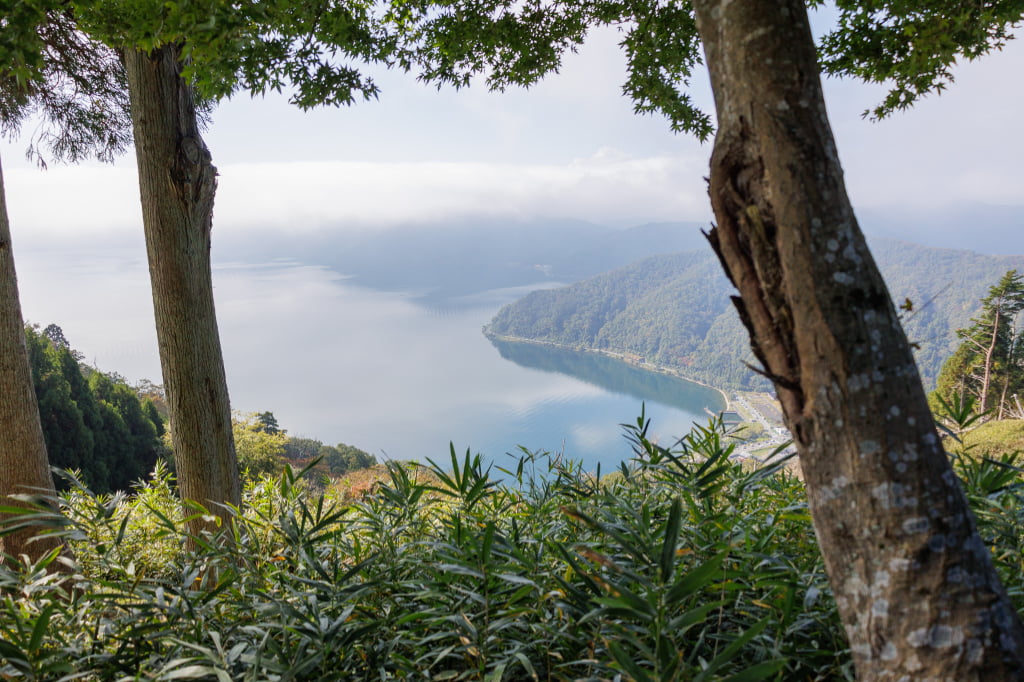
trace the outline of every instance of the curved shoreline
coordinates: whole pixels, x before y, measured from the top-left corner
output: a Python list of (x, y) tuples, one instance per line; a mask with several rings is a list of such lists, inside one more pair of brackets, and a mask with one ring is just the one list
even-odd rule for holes
[(622, 362), (632, 367), (645, 371), (667, 375), (687, 381), (715, 391), (722, 395), (725, 405), (724, 411), (731, 411), (731, 401), (726, 391), (721, 388), (682, 374), (678, 369), (646, 362), (641, 364), (629, 361), (626, 354), (602, 349), (590, 348), (581, 349), (577, 347), (553, 342), (494, 333), (486, 325), (482, 331), (487, 338), (506, 342), (530, 344), (544, 346), (577, 352), (599, 354)]

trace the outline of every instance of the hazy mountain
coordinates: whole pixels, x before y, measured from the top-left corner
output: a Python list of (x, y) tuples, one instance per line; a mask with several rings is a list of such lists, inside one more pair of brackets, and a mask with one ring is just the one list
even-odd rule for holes
[(950, 208), (920, 209), (900, 211), (889, 208), (885, 210), (867, 209), (857, 211), (859, 221), (869, 238), (888, 237), (940, 248), (963, 249), (991, 255), (1024, 255), (1024, 207), (978, 203), (969, 203)]
[[(679, 368), (691, 377), (725, 388), (752, 388), (766, 385), (765, 381), (745, 367), (744, 362), (753, 362), (746, 335), (728, 298), (732, 291), (710, 249), (651, 257), (564, 287), (534, 292), (500, 310), (487, 329), (492, 334), (554, 343), (565, 346), (627, 353), (658, 364)], [(904, 314), (904, 324), (911, 341), (919, 345), (917, 360), (927, 387), (932, 384), (944, 360), (956, 345), (955, 329), (968, 325), (970, 317), (978, 312), (979, 300), (1007, 269), (1024, 269), (1024, 256), (989, 256), (968, 251), (933, 248), (877, 237), (870, 244), (895, 301), (911, 300), (914, 310)]]
[[(494, 289), (573, 282), (638, 260), (644, 257), (690, 250), (711, 251), (700, 231), (710, 225), (693, 222), (655, 223), (622, 230), (578, 220), (539, 218), (529, 220), (490, 216), (479, 216), (460, 220), (370, 227), (346, 225), (328, 226), (315, 230), (286, 230), (215, 233), (214, 255), (218, 262), (257, 262), (281, 259), (325, 266), (367, 288), (418, 292), (425, 302), (446, 301)], [(1024, 212), (1017, 207), (978, 205), (969, 212), (941, 212), (909, 215), (864, 211), (861, 220), (868, 235), (888, 237), (914, 235), (912, 240), (938, 247), (963, 247), (982, 252), (1024, 254)]]
[(351, 278), (354, 284), (389, 291), (417, 291), (426, 298), (449, 299), (499, 288), (572, 282), (654, 254), (707, 247), (698, 223), (660, 223), (620, 229), (567, 220), (503, 221), (481, 219), (463, 222), (399, 226), (372, 230), (327, 230), (292, 235), (277, 233), (256, 236), (231, 234), (222, 235), (218, 244), (218, 260), (250, 262), (283, 258), (324, 266)]

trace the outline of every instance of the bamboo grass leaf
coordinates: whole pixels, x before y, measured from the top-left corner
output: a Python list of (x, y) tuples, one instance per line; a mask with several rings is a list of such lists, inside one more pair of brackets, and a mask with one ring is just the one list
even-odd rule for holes
[(676, 551), (680, 529), (682, 512), (680, 500), (677, 498), (673, 500), (665, 527), (663, 544), (660, 558), (661, 582), (668, 582), (674, 570)]
[(691, 570), (680, 578), (669, 591), (666, 598), (669, 603), (678, 603), (710, 584), (714, 576), (720, 571), (727, 556), (727, 552), (721, 552), (697, 567)]

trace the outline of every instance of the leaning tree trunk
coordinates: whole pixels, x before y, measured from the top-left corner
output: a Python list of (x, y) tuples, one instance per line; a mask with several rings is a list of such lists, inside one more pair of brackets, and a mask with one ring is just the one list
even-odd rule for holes
[[(144, 224), (162, 372), (167, 396), (179, 489), (183, 500), (197, 502), (224, 519), (231, 517), (224, 504), (240, 505), (240, 482), (232, 432), (229, 399), (214, 306), (210, 259), (212, 216), (217, 172), (200, 134), (193, 92), (181, 75), (180, 50), (172, 44), (148, 53), (128, 49), (125, 55)], [(192, 531), (202, 530), (203, 524), (197, 520)]]
[(911, 352), (881, 277), (853, 215), (824, 106), (813, 41), (802, 0), (694, 0), (715, 98), (719, 124), (711, 164), (710, 195), (718, 224), (709, 237), (739, 295), (736, 304), (758, 359), (774, 383), (800, 457), (817, 535), (860, 678), (874, 680), (1005, 680), (1021, 678), (1024, 637), (938, 438)]
[[(47, 454), (29, 362), (12, 250), (9, 220), (6, 205), (2, 171), (0, 167), (0, 388), (0, 504), (24, 506), (8, 497), (13, 494), (55, 494), (54, 482), (49, 467)], [(0, 539), (0, 549), (13, 558), (26, 553), (34, 562), (60, 543), (53, 538), (30, 541), (34, 534), (31, 529), (22, 529)]]

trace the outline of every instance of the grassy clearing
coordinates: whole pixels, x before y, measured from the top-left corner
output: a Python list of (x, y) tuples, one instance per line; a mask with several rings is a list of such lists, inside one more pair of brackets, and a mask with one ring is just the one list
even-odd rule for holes
[(967, 432), (963, 437), (963, 446), (977, 456), (998, 456), (1004, 453), (1016, 451), (1024, 451), (1024, 420), (994, 420), (986, 422)]
[[(852, 680), (851, 665), (813, 534), (800, 482), (780, 468), (750, 471), (728, 460), (733, 447), (715, 426), (696, 429), (670, 451), (649, 442), (643, 418), (626, 429), (636, 457), (602, 481), (551, 455), (525, 452), (512, 467), (500, 471), (500, 485), (479, 456), (451, 457), (440, 466), (387, 465), (378, 484), (352, 483), (359, 491), (314, 493), (292, 472), (251, 485), (227, 541), (206, 536), (191, 553), (170, 476), (162, 470), (130, 497), (97, 497), (76, 483), (60, 501), (60, 512), (38, 512), (70, 545), (73, 558), (50, 557), (39, 564), (0, 567), (0, 679), (417, 680)], [(1013, 459), (1002, 465), (972, 458), (961, 465), (982, 527), (1015, 599), (1022, 600), (1020, 471)]]

